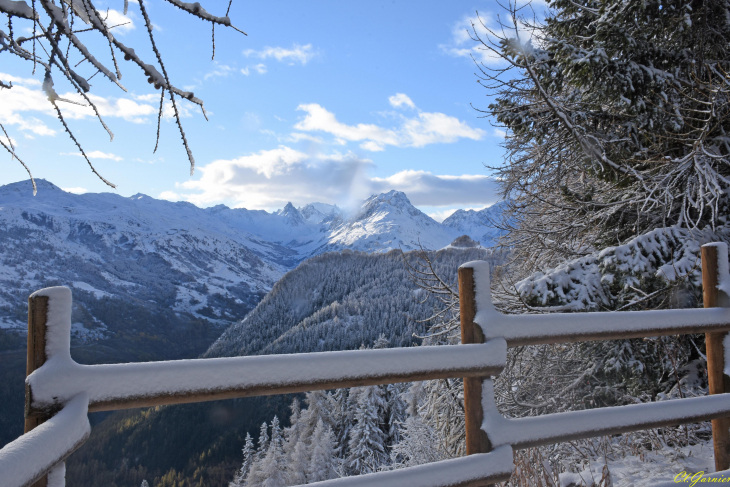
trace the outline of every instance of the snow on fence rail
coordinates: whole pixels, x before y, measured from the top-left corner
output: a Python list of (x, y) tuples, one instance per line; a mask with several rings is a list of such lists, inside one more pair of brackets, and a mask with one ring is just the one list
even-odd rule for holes
[(508, 479), (512, 473), (512, 450), (577, 439), (713, 419), (717, 471), (730, 467), (729, 436), (730, 394), (571, 412), (516, 419), (504, 418), (496, 408), (492, 380), (505, 366), (507, 348), (527, 344), (556, 343), (706, 332), (710, 394), (723, 393), (724, 363), (723, 341), (730, 327), (730, 297), (725, 293), (730, 290), (726, 244), (707, 244), (702, 251), (705, 309), (505, 316), (496, 311), (491, 301), (488, 263), (471, 262), (459, 268), (459, 284), (462, 345), (246, 357), (88, 366), (75, 363), (70, 357), (71, 290), (60, 287), (38, 291), (29, 298), (28, 371), (26, 382), (26, 434), (0, 450), (0, 477), (7, 486), (34, 486), (47, 475), (48, 486), (64, 486), (63, 460), (84, 442), (90, 433), (86, 412), (316, 390), (463, 376), (467, 457), (398, 470), (311, 484), (326, 487), (344, 487), (416, 485), (424, 487), (481, 486)]
[(73, 396), (83, 392), (88, 394), (90, 412), (286, 393), (466, 376), (491, 376), (500, 374), (506, 360), (506, 347), (503, 340), (465, 346), (425, 347), (311, 353), (102, 365), (81, 365), (73, 361), (70, 354), (71, 291), (64, 287), (43, 289), (33, 294), (30, 299), (48, 298), (48, 320), (46, 330), (46, 363), (27, 377), (27, 394), (26, 417), (43, 416), (56, 410)]

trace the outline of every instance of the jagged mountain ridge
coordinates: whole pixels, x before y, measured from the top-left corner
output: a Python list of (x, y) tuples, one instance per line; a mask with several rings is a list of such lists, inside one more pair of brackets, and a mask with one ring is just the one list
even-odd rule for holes
[(442, 224), (455, 230), (461, 235), (467, 235), (479, 242), (482, 246), (489, 247), (495, 245), (498, 239), (506, 233), (496, 226), (500, 224), (505, 204), (501, 202), (480, 210), (466, 210), (460, 209), (455, 212), (444, 220)]
[(397, 191), (371, 196), (355, 211), (348, 213), (334, 205), (314, 203), (296, 209), (290, 202), (281, 210), (271, 213), (261, 210), (233, 209), (220, 205), (209, 208), (199, 208), (189, 203), (160, 200), (139, 194), (129, 197), (108, 193), (78, 195), (66, 192), (45, 180), (38, 180), (38, 196), (32, 196), (27, 181), (0, 187), (0, 283), (6, 284), (0, 293), (0, 327), (24, 328), (22, 313), (25, 301), (17, 296), (51, 283), (69, 285), (78, 293), (88, 293), (90, 298), (117, 297), (157, 302), (175, 310), (223, 324), (238, 319), (289, 269), (311, 256), (347, 248), (367, 252), (386, 252), (393, 249), (412, 250), (417, 248), (436, 249), (444, 247), (465, 231), (478, 240), (479, 221), (473, 220), (482, 213), (464, 213), (459, 225), (440, 224), (411, 205), (405, 194)]

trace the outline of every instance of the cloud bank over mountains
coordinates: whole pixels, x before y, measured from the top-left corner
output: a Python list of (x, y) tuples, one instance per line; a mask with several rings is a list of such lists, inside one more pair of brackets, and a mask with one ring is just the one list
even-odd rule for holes
[(201, 175), (198, 180), (178, 183), (176, 190), (160, 193), (160, 199), (185, 200), (198, 205), (206, 206), (226, 201), (233, 206), (254, 209), (267, 209), (280, 208), (290, 201), (297, 206), (316, 200), (346, 206), (369, 196), (394, 189), (405, 192), (415, 206), (439, 206), (460, 205), (485, 206), (498, 201), (494, 179), (484, 175), (439, 175), (426, 171), (404, 170), (387, 177), (369, 177), (374, 165), (371, 160), (362, 158), (351, 152), (335, 152), (310, 154), (282, 145), (275, 149), (267, 150), (230, 160), (217, 160), (199, 168)]

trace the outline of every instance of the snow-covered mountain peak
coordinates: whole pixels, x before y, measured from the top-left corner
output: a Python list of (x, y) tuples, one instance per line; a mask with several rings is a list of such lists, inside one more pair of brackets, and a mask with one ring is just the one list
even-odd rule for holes
[(500, 224), (505, 206), (505, 202), (500, 202), (481, 210), (467, 210), (459, 209), (443, 221), (442, 225), (452, 228), (463, 235), (468, 235), (476, 240), (486, 247), (494, 245), (497, 239), (505, 233), (495, 225)]
[(286, 206), (276, 214), (284, 218), (287, 223), (292, 226), (296, 226), (305, 225), (306, 223), (305, 219), (299, 211), (295, 208), (291, 202), (288, 202)]
[(332, 221), (335, 216), (341, 216), (343, 212), (340, 208), (335, 205), (332, 205), (323, 203), (315, 202), (299, 208), (298, 209), (301, 214), (308, 222), (317, 224), (319, 223)]
[(407, 196), (402, 191), (391, 190), (389, 192), (371, 196), (363, 203), (362, 207), (367, 208), (386, 203), (397, 208), (404, 208), (413, 207)]
[(410, 201), (404, 193), (399, 191), (392, 190), (378, 195), (373, 195), (366, 200), (362, 205), (359, 212), (354, 216), (353, 221), (365, 220), (379, 214), (407, 214), (420, 219), (425, 219), (433, 221), (432, 219), (413, 206)]

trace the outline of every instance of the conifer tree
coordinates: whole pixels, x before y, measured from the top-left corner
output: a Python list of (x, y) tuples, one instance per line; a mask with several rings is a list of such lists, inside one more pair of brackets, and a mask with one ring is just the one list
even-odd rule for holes
[(504, 224), (510, 231), (504, 243), (514, 246), (516, 261), (524, 263), (527, 272), (544, 269), (595, 250), (618, 244), (659, 227), (676, 226), (689, 229), (714, 228), (727, 212), (730, 183), (730, 83), (730, 0), (644, 0), (636, 3), (622, 0), (553, 0), (545, 22), (523, 17), (526, 11), (511, 3), (508, 14), (514, 21), (510, 31), (493, 31), (481, 39), (484, 47), (503, 59), (504, 66), (493, 69), (481, 65), (484, 84), (496, 98), (487, 111), (507, 129), (505, 164), (498, 168), (502, 194), (510, 201)]
[(335, 449), (335, 438), (330, 427), (325, 425), (320, 419), (317, 424), (312, 441), (311, 459), (307, 467), (307, 478), (309, 482), (317, 482), (337, 478), (338, 474), (337, 470), (338, 464)]
[(258, 441), (258, 447), (256, 453), (256, 458), (258, 459), (264, 457), (269, 447), (269, 443), (268, 426), (266, 422), (263, 422), (260, 427), (260, 431)]
[(271, 437), (266, 455), (261, 463), (261, 472), (264, 479), (261, 487), (284, 487), (286, 484), (286, 471), (285, 458), (283, 448), (283, 438), (278, 418), (275, 415), (271, 425)]
[(253, 441), (249, 433), (247, 432), (244, 446), (242, 450), (243, 456), (243, 462), (233, 482), (229, 483), (229, 487), (243, 487), (250, 470), (252, 464), (255, 459), (255, 455), (256, 451), (254, 447)]
[(288, 485), (298, 485), (305, 484), (311, 481), (307, 474), (313, 443), (311, 443), (304, 438), (300, 438), (291, 449), (291, 455), (286, 462)]
[(381, 427), (384, 423), (386, 403), (382, 390), (379, 386), (362, 387), (358, 392), (357, 408), (354, 415), (355, 423), (350, 432), (349, 445), (349, 452), (347, 460), (348, 469), (354, 474), (364, 474), (374, 472), (387, 463), (387, 455), (385, 451), (386, 436)]

